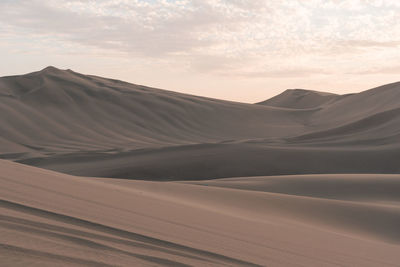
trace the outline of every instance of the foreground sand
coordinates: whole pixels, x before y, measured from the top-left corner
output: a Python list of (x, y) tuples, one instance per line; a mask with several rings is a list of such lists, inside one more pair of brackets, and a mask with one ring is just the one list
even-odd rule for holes
[(0, 197), (0, 262), (5, 266), (54, 266), (73, 265), (96, 266), (156, 266), (160, 265), (179, 266), (248, 266), (254, 265), (271, 266), (397, 266), (400, 261), (400, 209), (399, 200), (400, 175), (331, 175), (241, 178), (191, 182), (152, 182), (112, 179), (76, 177), (5, 161), (0, 161)]

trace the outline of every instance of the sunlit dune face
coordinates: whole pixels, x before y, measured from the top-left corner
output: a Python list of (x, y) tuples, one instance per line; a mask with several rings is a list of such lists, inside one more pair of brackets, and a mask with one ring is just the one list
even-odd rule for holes
[(304, 88), (341, 93), (356, 92), (387, 83), (399, 80), (400, 68), (400, 1), (391, 0), (348, 1), (320, 0), (306, 1), (296, 0), (282, 1), (242, 0), (147, 0), (57, 1), (53, 0), (17, 1), (0, 1), (0, 55), (3, 63), (0, 67), (0, 75), (20, 74), (40, 69), (48, 65), (73, 69), (80, 72), (95, 74), (188, 93), (245, 102), (263, 101), (287, 88)]

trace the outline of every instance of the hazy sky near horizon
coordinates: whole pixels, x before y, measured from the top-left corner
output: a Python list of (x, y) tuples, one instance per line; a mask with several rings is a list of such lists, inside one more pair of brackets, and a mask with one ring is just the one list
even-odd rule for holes
[(0, 76), (19, 74), (35, 71), (51, 65), (61, 68), (69, 68), (78, 72), (114, 78), (140, 84), (199, 95), (246, 102), (254, 102), (266, 99), (288, 88), (302, 88), (341, 93), (357, 92), (380, 85), (400, 80), (400, 0), (201, 0), (100, 0), (96, 1), (66, 0), (0, 0)]

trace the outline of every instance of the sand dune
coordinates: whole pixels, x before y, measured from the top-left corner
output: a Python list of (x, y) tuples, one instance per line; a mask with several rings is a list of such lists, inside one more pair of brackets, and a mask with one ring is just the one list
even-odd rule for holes
[[(399, 260), (400, 242), (397, 226), (400, 222), (399, 198), (394, 192), (399, 186), (399, 175), (351, 176), (315, 176), (242, 178), (191, 183), (166, 182), (153, 182), (113, 179), (76, 177), (0, 160), (1, 175), (0, 226), (0, 260), (8, 266), (23, 266), (35, 264), (42, 266), (66, 265), (105, 266), (125, 265), (146, 266), (168, 265), (173, 266), (257, 266), (396, 266)], [(350, 188), (347, 195), (339, 190), (331, 190), (332, 183), (345, 188), (353, 182), (354, 186)], [(297, 178), (308, 185), (299, 182), (294, 186), (287, 185)], [(372, 204), (364, 194), (372, 194)], [(365, 187), (357, 194), (358, 186)], [(331, 192), (326, 195), (319, 192)]]
[(76, 175), (143, 179), (182, 180), (262, 175), (328, 173), (400, 173), (398, 161), (400, 140), (400, 83), (389, 84), (360, 93), (343, 96), (306, 90), (289, 90), (271, 99), (256, 105), (231, 102), (187, 95), (74, 72), (49, 67), (41, 71), (25, 75), (0, 78), (0, 122), (2, 126), (0, 133), (0, 157), (31, 165)]
[(356, 94), (338, 95), (306, 90), (288, 90), (273, 98), (257, 104), (244, 104), (176, 93), (94, 76), (49, 67), (41, 71), (23, 75), (0, 78), (0, 159), (0, 195), (0, 265), (11, 266), (283, 266), (397, 266), (400, 261), (400, 100), (400, 83), (394, 83)]
[[(42, 71), (20, 76), (4, 77), (0, 79), (0, 112), (5, 115), (0, 117), (3, 126), (1, 133), (2, 155), (11, 159), (30, 158), (35, 153), (44, 156), (81, 151), (119, 151), (162, 146), (211, 142), (234, 139), (268, 137), (282, 134), (289, 131), (301, 132), (303, 127), (300, 122), (304, 113), (254, 105), (229, 102), (181, 94), (88, 75), (82, 75), (69, 70), (65, 71), (50, 67)], [(14, 147), (25, 147), (25, 152), (21, 149), (12, 153)]]

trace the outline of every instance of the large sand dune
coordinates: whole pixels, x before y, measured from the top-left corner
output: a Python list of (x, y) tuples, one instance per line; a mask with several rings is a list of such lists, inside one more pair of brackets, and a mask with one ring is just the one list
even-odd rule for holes
[(143, 179), (180, 180), (263, 175), (326, 173), (400, 173), (399, 155), (400, 151), (400, 83), (393, 83), (357, 94), (337, 95), (306, 90), (289, 90), (271, 99), (258, 104), (247, 104), (224, 101), (176, 93), (78, 73), (49, 67), (41, 71), (25, 75), (0, 78), (0, 154), (1, 158), (76, 175)]
[(241, 178), (193, 182), (157, 182), (77, 177), (0, 160), (1, 175), (0, 199), (0, 262), (6, 266), (81, 266), (113, 266), (117, 265), (134, 266), (222, 266), (397, 266), (400, 259), (400, 237), (398, 229), (400, 222), (399, 195), (400, 175), (336, 175)]
[(0, 79), (0, 102), (1, 122), (4, 127), (1, 132), (3, 157), (16, 158), (26, 158), (33, 154), (46, 156), (61, 153), (89, 151), (117, 151), (182, 144), (203, 143), (234, 139), (269, 137), (291, 132), (302, 132), (303, 126), (300, 122), (305, 112), (300, 112), (253, 105), (236, 103), (186, 95), (92, 76), (82, 75), (69, 70), (64, 71), (49, 67), (42, 71), (20, 76), (4, 77)]

